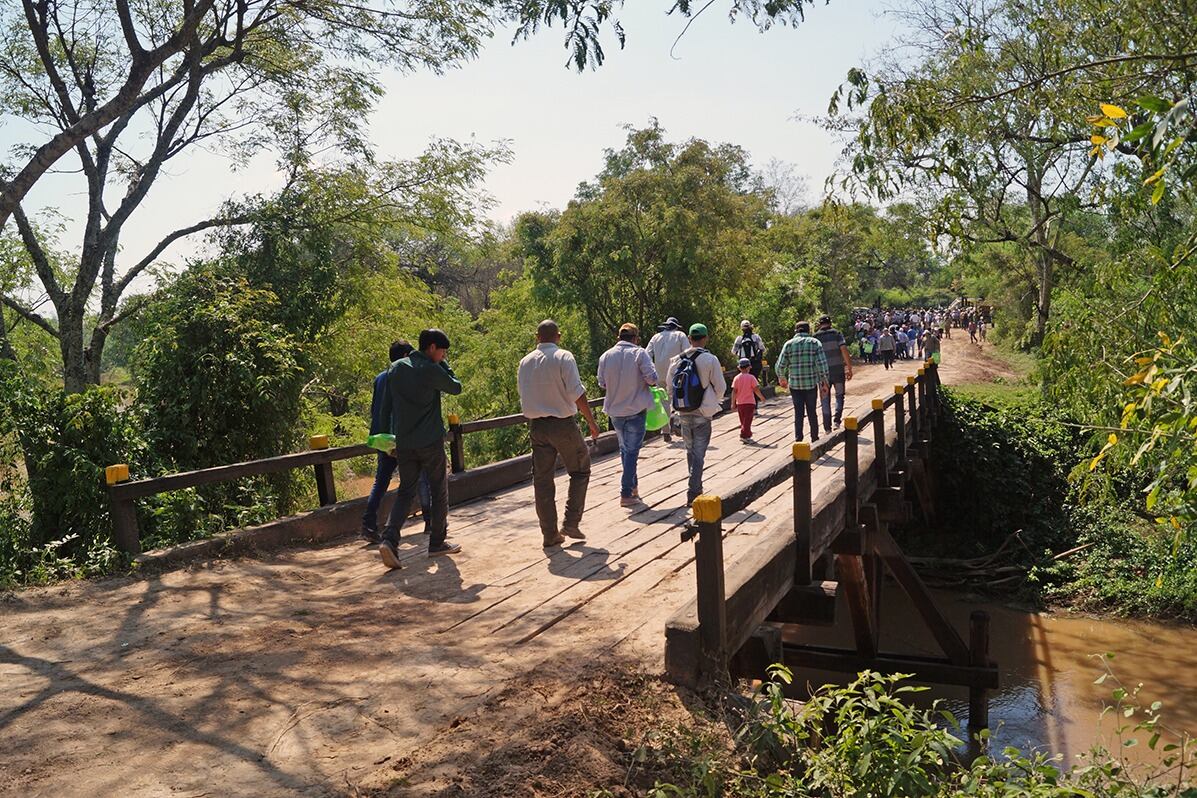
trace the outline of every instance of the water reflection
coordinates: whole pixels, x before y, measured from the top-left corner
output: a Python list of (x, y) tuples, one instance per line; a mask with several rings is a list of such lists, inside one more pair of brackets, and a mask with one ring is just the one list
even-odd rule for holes
[[(1111, 739), (1116, 720), (1111, 714), (1102, 721), (1100, 715), (1115, 683), (1093, 684), (1104, 668), (1094, 656), (1114, 651), (1113, 670), (1128, 690), (1142, 682), (1141, 704), (1163, 701), (1165, 724), (1197, 734), (1197, 628), (1115, 619), (1101, 620), (1060, 613), (1038, 614), (974, 602), (956, 594), (937, 592), (937, 599), (958, 630), (967, 630), (968, 613), (979, 608), (991, 613), (991, 653), (1000, 666), (1002, 687), (991, 695), (990, 706), (993, 740), (999, 751), (1006, 744), (1064, 754), (1069, 759), (1088, 750), (1096, 741), (1114, 749), (1118, 741)], [(941, 654), (902, 591), (887, 583), (882, 604), (882, 650), (935, 656)], [(847, 607), (837, 607), (838, 627), (802, 630), (801, 641), (847, 647), (852, 646)], [(923, 695), (926, 703), (938, 697), (964, 723), (967, 717), (967, 693), (964, 689), (940, 686)], [(802, 670), (795, 675), (816, 685), (829, 681), (842, 682), (842, 675)], [(1144, 744), (1129, 752), (1140, 757), (1153, 756)]]

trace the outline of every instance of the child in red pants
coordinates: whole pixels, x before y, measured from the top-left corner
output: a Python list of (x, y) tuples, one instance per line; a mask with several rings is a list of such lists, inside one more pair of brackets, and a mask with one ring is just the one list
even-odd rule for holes
[(737, 411), (741, 424), (740, 436), (743, 442), (751, 440), (751, 424), (755, 412), (757, 399), (764, 401), (765, 397), (761, 391), (757, 378), (750, 373), (751, 361), (747, 358), (741, 358), (738, 363), (739, 373), (732, 382), (732, 402)]

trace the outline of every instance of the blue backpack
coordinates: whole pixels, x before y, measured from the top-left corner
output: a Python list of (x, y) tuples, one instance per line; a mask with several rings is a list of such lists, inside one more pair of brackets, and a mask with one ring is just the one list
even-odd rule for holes
[(673, 379), (671, 404), (674, 410), (685, 412), (692, 412), (697, 410), (701, 407), (705, 394), (705, 388), (698, 373), (696, 364), (697, 358), (706, 350), (700, 349), (690, 355), (681, 357)]

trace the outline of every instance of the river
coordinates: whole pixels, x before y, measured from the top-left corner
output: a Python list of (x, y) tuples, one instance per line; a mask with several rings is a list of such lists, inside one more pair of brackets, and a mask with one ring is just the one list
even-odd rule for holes
[[(1117, 684), (1108, 678), (1102, 685), (1093, 683), (1105, 670), (1099, 658), (1108, 651), (1116, 656), (1108, 663), (1127, 691), (1142, 683), (1139, 701), (1145, 707), (1158, 700), (1163, 703), (1163, 722), (1171, 728), (1197, 734), (1197, 628), (1121, 619), (1098, 619), (1063, 612), (1033, 613), (998, 605), (973, 602), (958, 594), (936, 591), (935, 596), (949, 619), (967, 635), (969, 613), (980, 608), (991, 615), (991, 656), (1000, 666), (1001, 687), (990, 698), (990, 719), (994, 751), (1009, 745), (1063, 755), (1069, 761), (1099, 742), (1114, 750), (1119, 746), (1112, 733), (1119, 718), (1113, 713), (1099, 717)], [(941, 655), (904, 593), (891, 582), (886, 584), (882, 604), (882, 650), (911, 654)], [(837, 611), (838, 628), (805, 631), (802, 636), (811, 642), (849, 646), (852, 637), (843, 597)], [(965, 724), (967, 716), (967, 694), (965, 689), (939, 686), (926, 693), (927, 699), (938, 698)], [(1140, 735), (1140, 744), (1128, 752), (1132, 760), (1154, 756), (1146, 746), (1146, 735)], [(795, 675), (817, 684), (842, 677), (803, 671)]]

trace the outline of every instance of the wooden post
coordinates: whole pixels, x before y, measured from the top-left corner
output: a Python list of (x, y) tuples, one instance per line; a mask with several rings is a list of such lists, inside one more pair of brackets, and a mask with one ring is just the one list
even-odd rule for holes
[(896, 398), (894, 406), (895, 412), (895, 425), (897, 441), (898, 465), (899, 470), (907, 470), (907, 449), (905, 407), (905, 388), (901, 385), (894, 385), (894, 393)]
[[(131, 499), (113, 499), (110, 490), (110, 511), (113, 527), (113, 543), (120, 551), (134, 555), (141, 553), (135, 501)], [(120, 483), (129, 481), (129, 468), (127, 464), (116, 464), (105, 467), (105, 484), (110, 487)]]
[(920, 414), (920, 430), (922, 433), (922, 439), (928, 439), (930, 436), (930, 421), (928, 409), (926, 368), (919, 368), (917, 372), (917, 386)]
[(696, 553), (697, 605), (703, 676), (715, 681), (722, 680), (727, 668), (727, 626), (722, 545), (722, 513), (720, 496), (704, 494), (693, 500), (692, 509), (697, 530)]
[(462, 430), (460, 417), (456, 414), (448, 415), (450, 443), (450, 464), (452, 473), (463, 473), (466, 469), (464, 462), (464, 435)]
[(797, 551), (797, 557), (794, 582), (800, 585), (812, 584), (811, 539), (812, 516), (811, 457), (810, 443), (804, 442), (795, 442), (792, 447), (793, 465), (793, 512)]
[(921, 441), (921, 429), (919, 421), (919, 404), (917, 398), (916, 380), (912, 376), (907, 378), (906, 394), (908, 395), (909, 403), (909, 412), (914, 443), (917, 444)]
[[(319, 501), (321, 507), (337, 503), (335, 481), (331, 462), (317, 463), (313, 466)], [(309, 440), (311, 450), (320, 450), (329, 448), (329, 440), (327, 435), (311, 436)]]
[[(989, 636), (990, 616), (986, 611), (976, 610), (970, 614), (970, 664), (975, 667), (989, 667)], [(973, 686), (969, 688), (969, 730), (974, 734), (989, 726), (987, 692), (986, 688)]]
[(846, 525), (848, 530), (854, 534), (858, 534), (859, 470), (858, 461), (858, 432), (859, 426), (857, 417), (844, 417), (843, 422), (845, 432), (844, 445), (844, 469), (846, 512)]
[(874, 467), (877, 477), (877, 485), (879, 489), (889, 486), (889, 475), (888, 471), (886, 438), (884, 424), (885, 419), (884, 406), (884, 400), (878, 398), (871, 401), (875, 460)]

